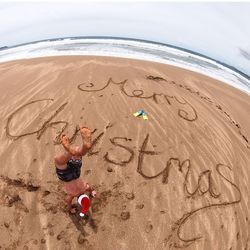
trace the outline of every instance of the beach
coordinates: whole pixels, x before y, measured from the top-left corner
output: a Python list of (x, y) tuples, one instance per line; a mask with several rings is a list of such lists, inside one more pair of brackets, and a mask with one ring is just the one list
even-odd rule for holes
[[(164, 64), (139, 60), (99, 56), (58, 56), (6, 62), (0, 64), (0, 118), (0, 157), (1, 161), (0, 182), (1, 197), (0, 204), (1, 249), (178, 249), (197, 250), (246, 249), (250, 249), (249, 234), (250, 148), (250, 97), (245, 93), (216, 79), (188, 70)], [(79, 125), (87, 126), (92, 130), (93, 144), (89, 152), (84, 156), (81, 177), (96, 188), (97, 196), (92, 201), (89, 221), (83, 222), (67, 212), (63, 184), (55, 175), (54, 156), (62, 147), (59, 140), (60, 133), (67, 132), (73, 145), (81, 143)], [(142, 108), (147, 115), (148, 120), (132, 115)]]

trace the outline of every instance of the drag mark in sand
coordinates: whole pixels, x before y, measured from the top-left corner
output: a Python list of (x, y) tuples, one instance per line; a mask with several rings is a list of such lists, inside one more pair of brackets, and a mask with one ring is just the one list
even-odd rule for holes
[[(0, 175), (1, 192), (0, 203), (4, 206), (11, 207), (15, 207), (14, 213), (15, 221), (19, 221), (15, 226), (15, 228), (11, 228), (10, 223), (4, 222), (4, 224), (11, 236), (10, 237), (14, 236), (18, 240), (13, 243), (4, 249), (20, 249), (20, 240), (24, 232), (24, 227), (21, 222), (25, 216), (35, 216), (33, 215), (28, 215), (34, 208), (29, 209), (25, 204), (27, 201), (23, 199), (25, 192), (36, 192), (36, 201), (42, 204), (43, 208), (47, 212), (51, 212), (53, 215), (58, 213), (68, 215), (68, 212), (66, 206), (62, 197), (64, 195), (63, 191), (58, 192), (59, 188), (58, 183), (48, 188), (47, 185), (43, 187), (39, 185), (34, 184), (35, 181), (30, 173), (28, 171), (29, 177), (26, 181), (25, 178), (17, 178), (13, 179), (6, 176)], [(90, 245), (86, 237), (88, 234), (85, 230), (85, 226), (87, 222), (89, 223), (95, 233), (96, 233), (97, 227), (95, 220), (90, 216), (89, 220), (84, 224), (80, 216), (70, 214), (69, 217), (73, 223), (71, 223), (80, 233), (78, 240), (78, 244)], [(44, 235), (54, 236), (55, 232), (52, 227), (55, 226), (51, 223), (48, 223), (47, 226), (42, 228)], [(57, 240), (61, 240), (65, 235), (68, 231), (69, 227), (67, 226), (65, 230), (60, 232), (57, 236)], [(27, 244), (32, 241), (38, 241), (34, 239), (30, 239), (25, 242), (25, 247), (22, 249), (28, 249)], [(44, 213), (44, 211), (35, 209), (35, 213)], [(51, 197), (55, 197), (56, 202), (51, 202)], [(43, 238), (41, 240), (42, 245), (47, 241)], [(79, 208), (78, 206), (78, 212), (80, 212)]]
[(1, 179), (5, 182), (6, 182), (8, 186), (21, 187), (25, 189), (27, 189), (28, 192), (32, 192), (37, 191), (37, 190), (41, 188), (40, 187), (39, 185), (34, 185), (30, 182), (27, 182), (27, 184), (24, 180), (20, 179), (10, 179), (10, 178), (6, 176), (0, 175), (0, 179)]
[[(157, 104), (159, 104), (158, 99), (159, 97), (163, 97), (166, 102), (170, 105), (173, 104), (170, 102), (174, 100), (178, 103), (192, 110), (189, 112), (185, 110), (181, 109), (178, 109), (178, 116), (188, 121), (194, 121), (198, 119), (197, 113), (193, 106), (183, 98), (180, 99), (173, 95), (169, 95), (162, 93), (155, 93), (155, 92), (150, 96), (145, 96), (144, 94), (144, 90), (140, 89), (136, 89), (132, 91), (132, 94), (130, 94), (126, 91), (125, 86), (128, 81), (127, 79), (120, 82), (114, 82), (111, 76), (101, 89), (86, 89), (86, 87), (91, 88), (95, 87), (95, 83), (83, 83), (78, 85), (78, 89), (81, 91), (86, 92), (97, 92), (101, 91), (105, 89), (111, 84), (117, 85), (120, 87), (121, 93), (128, 97), (133, 98), (147, 99), (147, 100), (151, 99), (152, 100)], [(90, 84), (91, 85), (86, 85), (86, 84)]]
[(191, 94), (196, 95), (203, 101), (205, 101), (212, 105), (226, 117), (230, 122), (232, 124), (236, 127), (240, 135), (245, 141), (247, 144), (247, 148), (250, 149), (249, 141), (246, 136), (242, 133), (241, 128), (238, 122), (237, 122), (225, 111), (223, 109), (220, 105), (211, 100), (212, 99), (202, 94), (198, 91), (193, 90), (189, 87), (184, 84), (178, 83), (177, 83), (174, 81), (170, 81), (164, 78), (157, 76), (148, 75), (147, 77), (146, 75), (146, 79), (151, 80), (158, 82), (166, 82), (166, 83), (174, 85), (178, 87), (186, 90), (191, 93)]

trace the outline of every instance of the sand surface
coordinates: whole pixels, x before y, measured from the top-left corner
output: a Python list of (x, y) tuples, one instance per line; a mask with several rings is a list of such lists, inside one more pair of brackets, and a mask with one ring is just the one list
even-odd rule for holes
[[(227, 250), (250, 249), (250, 195), (250, 97), (236, 89), (214, 79), (189, 71), (161, 64), (125, 59), (102, 57), (73, 57), (67, 56), (18, 61), (0, 64), (0, 158), (1, 162), (0, 179), (0, 249), (148, 249)], [(83, 124), (91, 128), (94, 141), (92, 149), (83, 159), (82, 177), (96, 188), (98, 195), (92, 201), (92, 207), (89, 219), (85, 224), (77, 216), (71, 216), (67, 213), (63, 185), (57, 178), (53, 161), (54, 156), (60, 149), (58, 136), (63, 129), (71, 136), (72, 144), (77, 144), (81, 141), (78, 129), (78, 124)], [(132, 114), (143, 108), (148, 115), (147, 121)]]

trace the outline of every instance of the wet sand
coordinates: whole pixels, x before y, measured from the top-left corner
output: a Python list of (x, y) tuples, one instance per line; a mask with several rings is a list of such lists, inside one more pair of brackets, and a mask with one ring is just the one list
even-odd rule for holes
[[(250, 249), (249, 235), (250, 150), (250, 97), (235, 88), (203, 75), (171, 66), (137, 60), (102, 57), (69, 56), (43, 58), (9, 62), (0, 64), (0, 139), (1, 143), (0, 152), (1, 167), (0, 174), (0, 249), (161, 249), (213, 250)], [(93, 135), (93, 147), (83, 159), (82, 178), (94, 186), (99, 194), (93, 200), (88, 222), (81, 222), (78, 217), (67, 214), (63, 185), (56, 177), (53, 160), (55, 153), (60, 150), (58, 136), (63, 130), (69, 134), (74, 145), (82, 141), (78, 128), (79, 123), (90, 127)], [(148, 114), (148, 120), (132, 115), (141, 108)]]

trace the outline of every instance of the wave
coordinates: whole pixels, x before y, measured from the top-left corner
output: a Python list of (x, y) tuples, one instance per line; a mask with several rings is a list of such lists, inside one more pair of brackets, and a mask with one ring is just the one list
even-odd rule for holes
[(244, 73), (231, 66), (196, 52), (192, 51), (172, 45), (145, 40), (115, 37), (65, 37), (38, 41), (7, 47), (0, 48), (0, 62), (6, 62), (15, 60), (54, 56), (77, 55), (110, 56), (150, 61), (172, 65), (201, 73), (222, 81), (250, 95), (250, 77)]

